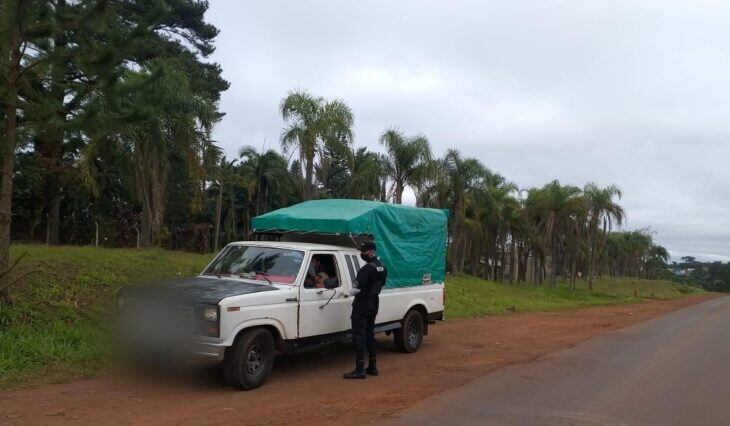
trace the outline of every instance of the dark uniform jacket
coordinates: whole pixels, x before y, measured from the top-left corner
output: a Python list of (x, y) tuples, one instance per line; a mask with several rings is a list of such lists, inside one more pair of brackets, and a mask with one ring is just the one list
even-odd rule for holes
[(387, 277), (387, 270), (381, 262), (377, 258), (373, 258), (364, 266), (360, 269), (357, 275), (356, 280), (358, 284), (357, 287), (360, 291), (355, 297), (352, 305), (354, 310), (366, 312), (377, 312), (379, 305), (379, 295), (382, 288), (385, 285)]

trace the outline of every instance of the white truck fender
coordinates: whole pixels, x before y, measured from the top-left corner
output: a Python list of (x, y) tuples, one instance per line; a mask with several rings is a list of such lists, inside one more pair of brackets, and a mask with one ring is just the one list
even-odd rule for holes
[[(429, 312), (429, 304), (423, 299), (419, 298), (411, 301), (406, 310), (402, 313), (402, 317), (404, 317), (407, 312), (417, 305), (421, 305), (425, 308), (427, 313)], [(425, 321), (428, 318), (424, 318)]]
[(223, 343), (224, 346), (232, 346), (236, 337), (242, 330), (257, 326), (273, 326), (278, 331), (279, 335), (282, 339), (288, 339), (284, 332), (283, 324), (278, 320), (274, 318), (257, 318), (244, 321), (238, 324), (229, 335)]

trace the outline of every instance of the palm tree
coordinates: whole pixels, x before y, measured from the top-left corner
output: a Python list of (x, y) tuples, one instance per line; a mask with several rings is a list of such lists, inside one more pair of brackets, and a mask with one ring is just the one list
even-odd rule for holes
[(386, 176), (387, 172), (381, 158), (377, 153), (369, 152), (365, 147), (361, 147), (355, 152), (353, 157), (352, 172), (348, 192), (351, 198), (358, 199), (379, 200), (381, 193), (381, 180)]
[[(206, 173), (206, 157), (214, 158), (221, 153), (210, 138), (211, 127), (220, 117), (216, 110), (214, 103), (193, 91), (185, 74), (173, 62), (155, 61), (140, 71), (129, 71), (124, 75), (122, 83), (111, 88), (91, 101), (86, 112), (86, 119), (90, 140), (85, 152), (85, 159), (91, 159), (101, 143), (117, 143), (133, 156), (134, 178), (137, 195), (142, 209), (140, 239), (141, 245), (150, 246), (162, 226), (170, 155), (175, 152), (187, 159), (191, 175), (202, 184), (193, 189), (202, 194)], [(89, 172), (84, 177), (95, 196), (99, 195), (95, 188), (93, 173)], [(201, 196), (193, 200), (192, 211), (202, 207)]]
[(426, 165), (432, 157), (429, 143), (426, 137), (422, 135), (407, 137), (397, 129), (392, 128), (385, 131), (380, 138), (380, 143), (385, 146), (387, 153), (389, 174), (392, 182), (391, 192), (393, 203), (402, 204), (402, 195), (406, 186), (416, 187), (426, 172)]
[(244, 146), (239, 151), (239, 156), (243, 161), (241, 165), (241, 172), (247, 179), (249, 190), (249, 195), (255, 199), (254, 207), (256, 216), (268, 211), (269, 199), (270, 194), (286, 195), (286, 187), (290, 178), (288, 173), (286, 160), (280, 154), (271, 148), (263, 153), (250, 146)]
[(304, 184), (302, 190), (302, 196), (306, 201), (314, 197), (314, 179), (315, 157), (322, 156), (324, 144), (351, 144), (353, 137), (353, 131), (354, 115), (347, 104), (337, 99), (328, 102), (324, 98), (314, 96), (303, 90), (290, 91), (280, 104), (280, 111), (283, 118), (289, 125), (283, 129), (281, 136), (281, 143), (284, 151), (294, 148), (299, 151), (299, 157), (305, 168)]
[(423, 172), (414, 187), (416, 198), (416, 205), (420, 207), (449, 208), (450, 190), (449, 174), (442, 159), (432, 159), (424, 164)]
[[(523, 253), (526, 245), (525, 243), (528, 238), (528, 232), (529, 223), (524, 212), (524, 207), (520, 199), (515, 196), (511, 196), (505, 205), (503, 214), (510, 241), (510, 283), (517, 281), (524, 277), (522, 266)], [(517, 187), (514, 192), (518, 193)]]
[[(490, 248), (488, 255), (492, 260), (491, 279), (496, 280), (501, 280), (508, 255), (513, 259), (514, 241), (508, 251), (507, 246), (511, 224), (518, 220), (520, 206), (514, 195), (517, 189), (515, 185), (505, 181), (501, 176), (488, 172), (488, 178), (484, 179), (483, 186), (480, 192), (483, 194), (483, 208), (487, 209), (483, 217), (483, 225), (489, 238)], [(513, 260), (511, 261), (511, 269), (513, 269)]]
[(646, 267), (646, 278), (649, 279), (656, 278), (657, 272), (666, 266), (666, 263), (669, 259), (670, 255), (666, 248), (660, 245), (652, 244), (647, 252)]
[[(590, 241), (589, 260), (588, 276), (589, 282), (589, 290), (592, 290), (595, 262), (600, 242), (599, 239), (599, 234), (601, 234), (601, 240), (605, 240), (607, 233), (611, 230), (614, 223), (620, 226), (625, 218), (625, 213), (622, 207), (614, 201), (614, 197), (621, 199), (622, 193), (619, 187), (615, 185), (609, 185), (603, 189), (592, 183), (588, 183), (583, 190), (588, 212), (588, 229)], [(598, 229), (602, 225), (602, 232)]]
[(472, 158), (463, 158), (459, 151), (450, 148), (443, 159), (443, 166), (449, 178), (449, 182), (451, 197), (452, 226), (451, 239), (451, 250), (450, 254), (451, 272), (456, 273), (461, 272), (460, 251), (462, 241), (465, 218), (464, 211), (468, 192), (478, 183), (479, 179), (483, 177), (485, 170), (484, 166), (477, 160)]
[[(536, 274), (532, 274), (538, 283), (545, 274), (546, 260), (547, 255), (550, 255), (552, 270), (551, 276), (553, 285), (556, 281), (559, 267), (563, 266), (559, 262), (560, 255), (564, 253), (565, 247), (565, 235), (582, 202), (579, 198), (581, 192), (579, 188), (572, 186), (563, 186), (557, 181), (553, 181), (542, 187), (529, 190), (526, 201), (526, 207), (535, 232), (534, 239), (532, 243), (533, 253), (537, 255), (537, 259), (533, 258), (533, 264)], [(534, 264), (535, 260), (539, 261), (539, 268)]]

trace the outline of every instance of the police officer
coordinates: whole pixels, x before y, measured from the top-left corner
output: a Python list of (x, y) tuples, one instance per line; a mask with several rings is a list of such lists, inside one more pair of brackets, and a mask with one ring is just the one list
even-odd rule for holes
[[(368, 241), (361, 246), (361, 258), (367, 263), (359, 271), (356, 278), (356, 288), (353, 292), (355, 296), (353, 301), (351, 318), (353, 343), (356, 351), (356, 369), (342, 376), (347, 379), (366, 379), (366, 374), (377, 376), (378, 372), (376, 365), (376, 341), (374, 335), (374, 326), (379, 307), (379, 294), (387, 279), (387, 269), (378, 259), (376, 255), (376, 246), (374, 242)], [(366, 370), (363, 365), (366, 350), (369, 354), (369, 364)]]

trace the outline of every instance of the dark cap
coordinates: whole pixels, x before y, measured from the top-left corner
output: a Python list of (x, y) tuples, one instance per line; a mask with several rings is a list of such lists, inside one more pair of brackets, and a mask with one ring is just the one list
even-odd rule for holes
[(365, 241), (361, 246), (360, 251), (365, 251), (376, 250), (376, 246), (375, 242), (371, 241)]

